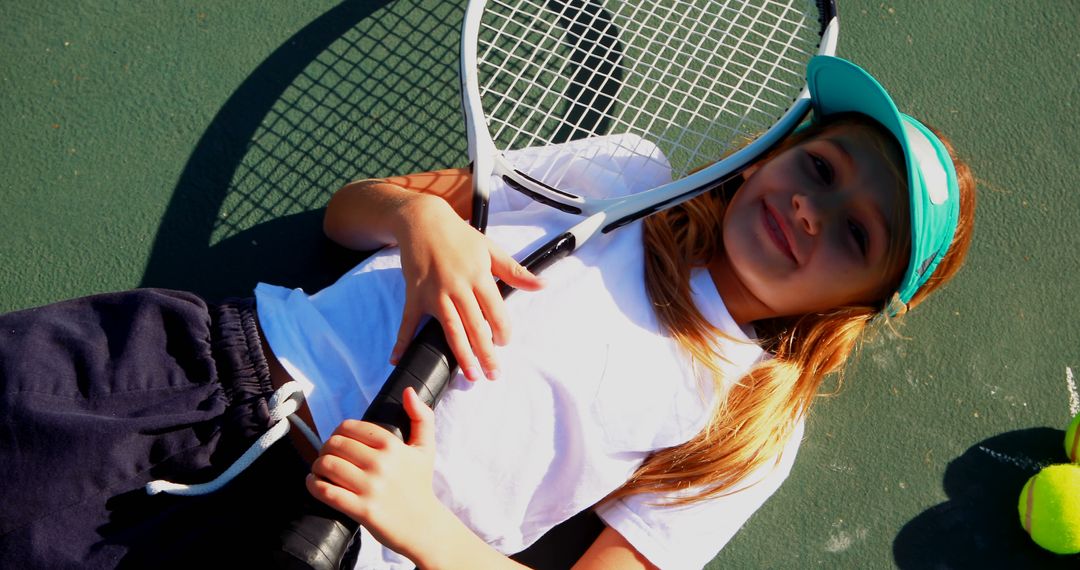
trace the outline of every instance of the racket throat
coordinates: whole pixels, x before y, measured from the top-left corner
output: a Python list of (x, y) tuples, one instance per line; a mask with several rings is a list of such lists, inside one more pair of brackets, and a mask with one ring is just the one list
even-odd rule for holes
[[(504, 175), (503, 179), (506, 184), (515, 190), (529, 197), (534, 200), (564, 212), (576, 215), (580, 215), (583, 211), (580, 207), (564, 203), (550, 198), (541, 193), (530, 188), (518, 180), (508, 175)], [(567, 199), (572, 200), (580, 200), (577, 196), (563, 192), (536, 179), (516, 169), (515, 174), (525, 180), (550, 192), (563, 196)]]

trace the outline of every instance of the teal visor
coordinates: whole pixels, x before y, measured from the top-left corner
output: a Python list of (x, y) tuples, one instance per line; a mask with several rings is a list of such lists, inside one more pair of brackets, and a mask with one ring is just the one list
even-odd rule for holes
[[(903, 311), (919, 289), (926, 283), (951, 244), (957, 225), (959, 209), (959, 193), (954, 165), (944, 144), (930, 130), (913, 118), (900, 112), (884, 88), (868, 73), (853, 63), (832, 56), (815, 56), (809, 64), (807, 80), (816, 120), (835, 114), (855, 112), (868, 116), (886, 128), (898, 141), (905, 155), (910, 199), (911, 229), (911, 255), (907, 269), (897, 291), (886, 310), (894, 315)], [(895, 306), (897, 301), (904, 306)]]

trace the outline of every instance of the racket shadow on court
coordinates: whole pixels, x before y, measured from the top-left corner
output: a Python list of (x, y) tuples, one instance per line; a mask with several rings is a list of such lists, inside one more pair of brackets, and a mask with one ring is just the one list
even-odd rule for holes
[(949, 500), (924, 511), (905, 525), (894, 540), (893, 552), (896, 565), (903, 570), (932, 569), (987, 569), (1008, 568), (1071, 569), (1080, 568), (1080, 556), (1058, 556), (1040, 548), (1029, 538), (1021, 526), (1017, 506), (1021, 491), (1026, 481), (1043, 466), (1068, 462), (1062, 446), (1064, 431), (1050, 428), (1034, 428), (1009, 432), (983, 440), (949, 463), (942, 483)]
[(266, 58), (231, 95), (208, 126), (183, 169), (161, 223), (140, 286), (192, 290), (212, 301), (231, 296), (249, 296), (258, 281), (315, 291), (327, 285), (364, 257), (339, 247), (324, 237), (321, 226), (324, 207), (332, 193), (350, 180), (429, 170), (464, 164), (465, 142), (461, 126), (457, 64), (462, 7), (449, 2), (433, 7), (409, 0), (396, 2), (345, 1), (305, 26)]

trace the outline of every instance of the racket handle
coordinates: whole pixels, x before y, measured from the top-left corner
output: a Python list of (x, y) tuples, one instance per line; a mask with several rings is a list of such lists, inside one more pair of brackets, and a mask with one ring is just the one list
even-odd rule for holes
[(405, 388), (412, 387), (423, 402), (433, 408), (457, 367), (457, 362), (446, 340), (440, 323), (432, 318), (422, 328), (406, 349), (400, 360), (363, 416), (362, 420), (377, 424), (392, 432), (404, 441), (408, 441), (411, 422), (404, 408), (402, 394)]
[[(456, 370), (458, 364), (446, 340), (442, 327), (436, 319), (430, 319), (414, 338), (361, 419), (381, 426), (405, 441), (409, 439), (411, 422), (404, 408), (402, 394), (406, 387), (412, 387), (423, 402), (433, 408)], [(278, 568), (330, 569), (336, 567), (347, 568), (355, 561), (360, 545), (356, 522), (320, 503), (309, 505), (305, 515), (292, 523), (282, 536), (283, 546)], [(521, 262), (532, 271), (537, 272), (573, 251), (575, 242), (574, 234), (566, 233), (553, 239)], [(499, 286), (504, 298), (515, 290), (500, 281)], [(312, 498), (310, 503), (318, 503)]]
[[(404, 388), (412, 386), (425, 404), (433, 407), (457, 366), (438, 321), (431, 319), (420, 331), (409, 346), (364, 415), (362, 419), (380, 425), (404, 441), (408, 440), (411, 424), (401, 398)], [(274, 557), (274, 566), (279, 569), (314, 570), (344, 570), (354, 565), (360, 546), (358, 524), (347, 516), (328, 507), (308, 496), (301, 515), (291, 521), (281, 534), (279, 550)]]
[[(412, 387), (423, 402), (433, 408), (458, 366), (439, 321), (430, 318), (414, 338), (361, 419), (379, 425), (406, 442), (410, 435), (411, 421), (405, 411), (402, 396), (405, 388)], [(360, 549), (359, 526), (355, 521), (308, 496), (301, 515), (290, 522), (288, 527), (282, 531), (274, 562), (275, 568), (305, 570), (332, 570), (352, 568)], [(564, 247), (543, 248), (558, 251), (557, 255), (550, 251), (540, 255), (534, 254), (526, 263), (532, 262), (532, 269), (537, 271), (564, 254)], [(475, 200), (472, 225), (481, 229), (486, 226), (487, 200)], [(503, 297), (514, 290), (500, 281), (500, 289)], [(565, 243), (568, 237), (564, 235), (547, 244)], [(573, 249), (571, 235), (569, 251)]]
[(306, 496), (302, 503), (300, 514), (288, 522), (279, 534), (277, 547), (272, 550), (270, 567), (279, 570), (346, 570), (354, 567), (359, 551), (359, 524), (348, 516), (329, 507), (305, 492)]

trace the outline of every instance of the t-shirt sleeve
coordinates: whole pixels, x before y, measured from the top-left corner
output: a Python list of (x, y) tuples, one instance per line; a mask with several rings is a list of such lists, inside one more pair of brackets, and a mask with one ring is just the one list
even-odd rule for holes
[[(506, 159), (516, 169), (542, 181), (557, 181), (559, 189), (590, 198), (614, 197), (639, 192), (669, 182), (671, 178), (671, 168), (665, 156), (654, 144), (633, 134), (620, 134), (576, 140), (552, 146), (528, 148), (506, 152)], [(489, 213), (521, 210), (534, 202), (531, 198), (511, 188), (496, 175), (492, 181), (489, 200)]]
[(668, 506), (661, 503), (671, 499), (673, 495), (643, 494), (634, 495), (600, 506), (596, 511), (606, 525), (617, 531), (639, 552), (657, 566), (666, 569), (699, 569), (712, 560), (748, 519), (780, 486), (790, 473), (804, 430), (804, 422), (800, 421), (796, 426), (778, 461), (768, 462), (740, 482), (733, 493), (684, 506)]

